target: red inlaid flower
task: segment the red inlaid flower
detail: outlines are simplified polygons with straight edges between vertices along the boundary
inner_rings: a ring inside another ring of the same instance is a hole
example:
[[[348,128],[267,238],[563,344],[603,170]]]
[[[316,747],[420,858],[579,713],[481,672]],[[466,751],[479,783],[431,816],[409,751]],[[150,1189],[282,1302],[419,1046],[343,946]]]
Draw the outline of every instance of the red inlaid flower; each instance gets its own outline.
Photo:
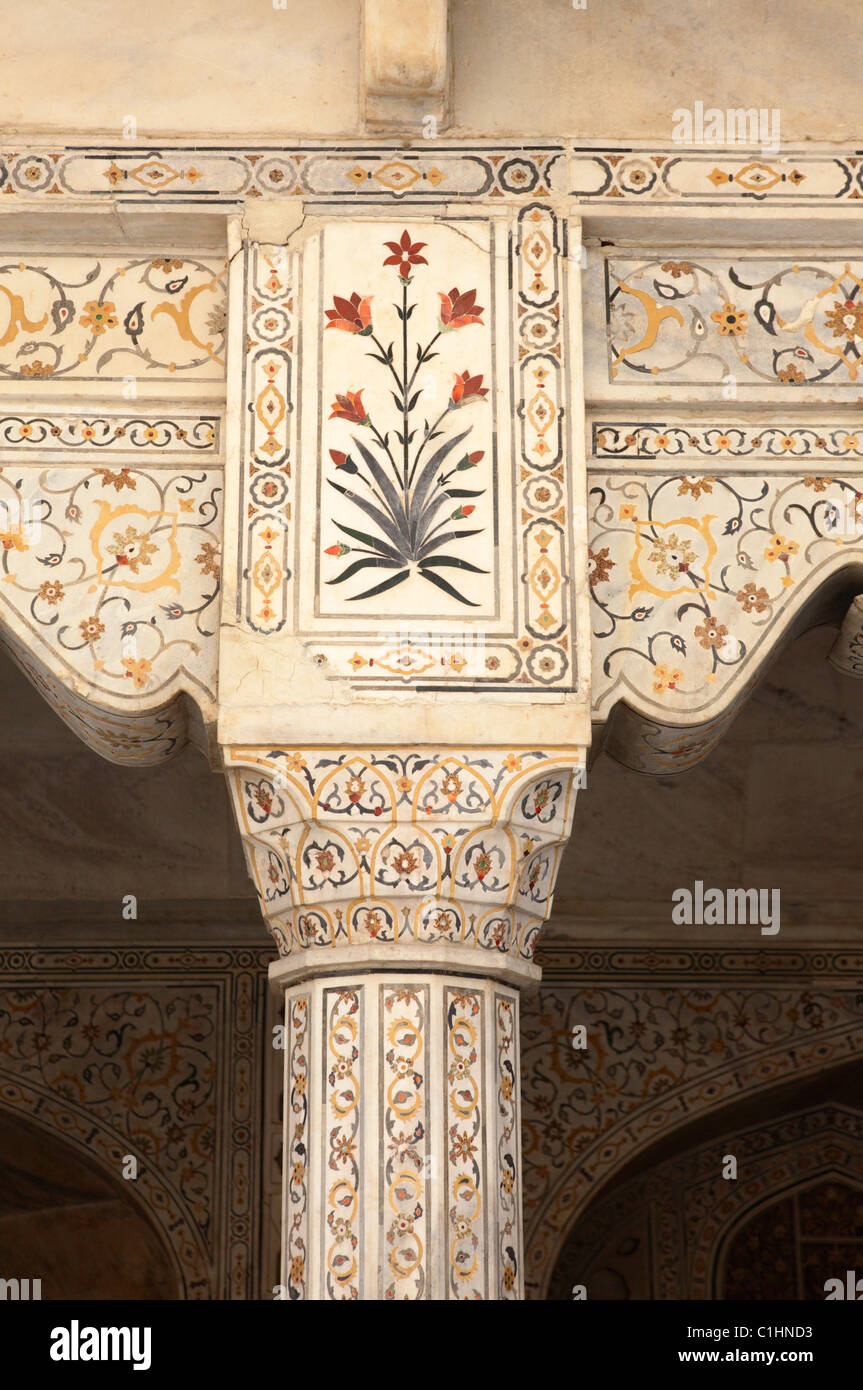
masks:
[[[459,293],[458,288],[453,288],[446,294],[438,292],[441,303],[441,311],[440,316],[442,327],[454,329],[475,323],[482,323],[481,315],[485,308],[476,305],[476,290]]]
[[[481,373],[472,377],[467,370],[457,375],[451,394],[451,399],[454,405],[461,405],[471,398],[484,398],[488,393],[488,389],[481,386],[483,378]]]
[[[408,231],[404,229],[399,242],[388,242],[384,243],[392,254],[384,260],[383,265],[399,265],[399,275],[405,281],[409,280],[411,266],[421,264],[428,264],[426,259],[418,253],[428,244],[419,242],[412,243]]]
[[[360,425],[365,425],[369,419],[361,398],[362,394],[361,390],[356,392],[348,392],[343,395],[337,393],[335,401],[331,407],[330,419],[334,418],[347,420],[348,422]]]
[[[331,321],[326,324],[326,328],[336,328],[351,333],[356,333],[367,336],[372,333],[371,314],[371,296],[363,298],[355,291],[348,300],[336,295],[334,297],[334,308],[326,310],[326,317]]]

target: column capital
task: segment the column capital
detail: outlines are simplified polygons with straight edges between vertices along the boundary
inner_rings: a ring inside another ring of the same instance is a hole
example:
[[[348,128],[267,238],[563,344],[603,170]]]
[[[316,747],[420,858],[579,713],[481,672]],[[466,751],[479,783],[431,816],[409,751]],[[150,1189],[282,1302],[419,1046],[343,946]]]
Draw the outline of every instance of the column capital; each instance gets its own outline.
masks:
[[[273,978],[287,984],[315,975],[396,965],[482,975],[522,984],[540,978],[533,957],[539,932],[549,914],[561,854],[570,832],[585,749],[485,748],[412,749],[233,746],[224,751],[225,768],[250,873],[281,958],[272,969]]]

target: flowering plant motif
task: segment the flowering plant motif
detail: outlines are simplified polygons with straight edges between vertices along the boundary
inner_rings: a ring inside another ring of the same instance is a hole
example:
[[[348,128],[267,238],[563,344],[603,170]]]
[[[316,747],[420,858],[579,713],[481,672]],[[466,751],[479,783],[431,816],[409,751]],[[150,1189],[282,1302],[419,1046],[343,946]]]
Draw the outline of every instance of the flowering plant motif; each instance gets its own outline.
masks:
[[[335,296],[325,326],[370,339],[376,350],[368,353],[391,377],[398,424],[383,432],[362,401],[362,389],[337,393],[329,417],[369,430],[369,443],[352,435],[356,456],[331,448],[329,453],[340,479],[328,479],[329,485],[375,524],[370,532],[338,521],[333,522],[345,538],[326,548],[325,553],[337,559],[355,556],[329,584],[342,584],[365,570],[393,570],[386,578],[351,596],[351,601],[367,599],[398,586],[415,573],[465,606],[479,606],[439,570],[488,573],[452,551],[451,546],[480,533],[483,528],[462,528],[486,490],[454,486],[451,480],[476,467],[485,454],[482,450],[455,452],[463,444],[473,427],[450,433],[446,423],[453,411],[484,400],[489,393],[482,376],[467,369],[457,374],[443,410],[433,422],[424,419],[421,429],[415,417],[424,391],[419,374],[438,354],[433,349],[442,334],[483,323],[484,308],[476,303],[476,290],[440,292],[439,329],[427,343],[409,344],[409,321],[418,304],[407,300],[413,268],[429,263],[421,253],[427,244],[413,241],[406,229],[398,241],[384,243],[390,253],[382,264],[397,266],[402,304],[393,304],[401,329],[401,352],[392,341],[385,347],[374,329],[370,295]],[[346,485],[346,478],[355,478],[362,491]],[[458,461],[444,468],[453,455]]]

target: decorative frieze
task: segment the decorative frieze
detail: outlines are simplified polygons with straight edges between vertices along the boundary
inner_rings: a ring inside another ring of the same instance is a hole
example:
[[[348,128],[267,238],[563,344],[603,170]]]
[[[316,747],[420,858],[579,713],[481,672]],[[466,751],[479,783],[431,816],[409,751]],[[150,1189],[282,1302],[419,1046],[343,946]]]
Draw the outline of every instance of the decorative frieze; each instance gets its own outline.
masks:
[[[158,149],[147,146],[33,148],[30,152],[0,151],[0,194],[32,200],[47,198],[53,206],[58,198],[147,203],[157,200],[176,205],[178,193],[185,205],[240,202],[249,197],[299,198],[327,203],[339,201],[370,205],[402,200],[442,203],[486,198],[520,200],[566,191],[566,148],[559,142],[439,144],[419,137],[416,150],[403,144],[362,143],[238,146],[164,144]]]
[[[733,423],[658,422],[599,418],[591,423],[593,466],[607,470],[612,460],[620,459],[624,468],[631,472],[630,459],[665,467],[670,459],[696,464],[702,459],[715,460],[714,469],[724,471],[738,467],[741,460],[749,460],[755,470],[774,470],[774,464],[787,469],[790,461],[802,459],[811,464],[841,458],[844,470],[863,466],[863,430],[849,420],[811,425],[788,421],[765,425],[738,420]]]
[[[58,462],[79,454],[110,454],[112,459],[152,467],[165,458],[169,467],[181,463],[201,460],[208,465],[223,462],[221,415],[178,412],[167,418],[157,415],[59,410],[46,414],[38,407],[32,412],[0,413],[0,460],[23,461],[27,457]]]
[[[299,196],[305,200],[381,204],[397,200],[449,202],[459,200],[541,197],[566,194],[583,204],[657,204],[682,207],[721,205],[804,207],[852,204],[863,196],[861,154],[854,147],[784,146],[777,155],[764,155],[756,149],[687,149],[680,144],[615,146],[563,141],[429,141],[418,132],[414,145],[381,141],[247,145],[162,143],[158,147],[129,144],[79,147],[45,142],[0,151],[0,193],[27,201],[88,200],[177,204],[237,203],[246,198]]]
[[[857,149],[784,148],[780,154],[766,156],[740,149],[687,150],[676,144],[662,148],[626,146],[611,149],[576,145],[570,148],[569,191],[578,201],[612,200],[616,203],[652,203],[695,207],[714,204],[770,204],[784,207],[822,205],[858,200],[863,196],[863,162]]]

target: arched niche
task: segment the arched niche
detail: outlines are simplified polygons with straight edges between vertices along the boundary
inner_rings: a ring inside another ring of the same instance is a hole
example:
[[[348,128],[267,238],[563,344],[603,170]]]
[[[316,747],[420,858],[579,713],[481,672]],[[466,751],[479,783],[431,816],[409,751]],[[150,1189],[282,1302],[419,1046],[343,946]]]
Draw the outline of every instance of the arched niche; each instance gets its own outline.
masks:
[[[99,1166],[58,1136],[0,1110],[0,1270],[9,1278],[40,1280],[42,1300],[169,1300],[184,1297],[174,1261],[163,1240],[133,1195],[134,1182],[112,1181]]]

